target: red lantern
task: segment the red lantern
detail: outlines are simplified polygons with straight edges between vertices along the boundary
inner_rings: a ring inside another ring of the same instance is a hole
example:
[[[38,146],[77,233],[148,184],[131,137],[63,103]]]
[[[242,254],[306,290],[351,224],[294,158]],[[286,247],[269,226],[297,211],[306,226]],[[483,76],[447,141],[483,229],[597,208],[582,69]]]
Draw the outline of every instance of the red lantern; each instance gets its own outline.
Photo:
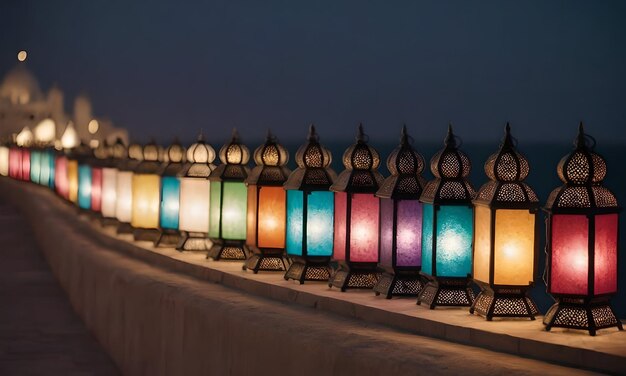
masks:
[[[559,177],[565,184],[551,193],[544,209],[548,214],[546,251],[547,255],[546,271],[548,292],[556,299],[556,303],[549,309],[544,318],[546,330],[556,327],[571,328],[588,330],[593,337],[598,329],[613,327],[623,330],[622,325],[610,305],[610,296],[617,294],[618,216],[619,208],[615,196],[606,188],[601,185],[607,171],[604,159],[593,151],[593,147],[588,146],[589,138],[585,134],[581,123],[575,150],[560,161],[557,170]]]

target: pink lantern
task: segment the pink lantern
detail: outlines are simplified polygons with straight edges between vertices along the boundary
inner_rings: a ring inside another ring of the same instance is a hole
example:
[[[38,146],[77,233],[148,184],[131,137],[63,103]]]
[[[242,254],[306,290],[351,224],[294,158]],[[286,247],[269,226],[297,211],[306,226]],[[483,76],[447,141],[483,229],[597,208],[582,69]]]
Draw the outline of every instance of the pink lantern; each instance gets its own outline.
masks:
[[[382,176],[377,170],[380,163],[380,158],[378,152],[367,144],[367,139],[360,124],[356,142],[343,154],[343,163],[346,168],[329,189],[335,192],[335,214],[333,258],[339,262],[339,268],[331,277],[328,285],[337,287],[344,291],[348,288],[373,288],[378,280],[379,242],[379,200],[375,194],[383,180]]]

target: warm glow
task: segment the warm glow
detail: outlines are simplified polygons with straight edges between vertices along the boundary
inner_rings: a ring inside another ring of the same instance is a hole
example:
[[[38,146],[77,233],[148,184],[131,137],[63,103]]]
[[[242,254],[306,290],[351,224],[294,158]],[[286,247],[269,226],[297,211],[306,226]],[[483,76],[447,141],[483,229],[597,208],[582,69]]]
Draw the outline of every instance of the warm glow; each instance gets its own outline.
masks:
[[[23,62],[27,59],[28,53],[27,55],[27,51],[23,50],[22,50],[18,52],[17,57],[18,61]]]
[[[88,124],[88,130],[90,134],[94,134],[98,132],[99,128],[99,123],[96,119],[92,119]]]
[[[68,190],[68,200],[74,203],[78,203],[78,162],[75,160],[68,160],[67,165]]]
[[[208,180],[201,178],[189,178],[181,178],[180,194],[179,229],[185,231],[207,233],[209,225],[209,200],[210,184]]]
[[[61,144],[64,149],[70,149],[78,146],[79,142],[78,136],[76,130],[75,130],[72,122],[69,122],[62,136],[61,140]]]
[[[116,196],[117,174],[117,169],[113,168],[103,168],[102,175],[102,199],[101,208],[103,217],[108,218],[115,218],[116,214]]]
[[[551,234],[551,261],[550,271],[549,292],[555,294],[567,294],[586,295],[588,287],[588,266],[587,262],[588,252],[588,230],[589,222],[586,215],[552,215]]]
[[[498,209],[495,216],[494,265],[494,283],[502,285],[511,285],[526,286],[534,281],[533,270],[534,272],[535,246],[535,214],[523,209]]]
[[[53,143],[55,139],[56,135],[56,126],[54,121],[50,118],[46,118],[37,125],[34,130],[34,137],[36,141],[44,144]]]
[[[284,189],[280,187],[262,187],[259,192],[258,215],[259,224],[258,225],[258,246],[269,248],[285,248],[286,205],[286,193]]]
[[[441,234],[442,240],[441,245],[447,252],[449,254],[453,256],[459,256],[463,250],[462,245],[463,245],[462,241],[463,241],[462,237],[454,231],[448,231]]]
[[[491,243],[491,210],[487,207],[480,205],[476,205],[475,210],[474,258],[473,263],[473,278],[479,281],[486,283],[490,283],[490,265]]]
[[[132,204],[133,202],[131,225],[136,228],[158,228],[159,224],[160,188],[160,176],[152,174],[134,174],[132,180]]]
[[[130,223],[132,214],[132,179],[133,173],[129,171],[119,171],[117,175],[116,188],[116,216],[119,221],[125,223]]]
[[[34,138],[33,134],[30,129],[26,126],[22,130],[16,137],[15,141],[18,146],[28,146],[32,143]]]
[[[90,140],[89,144],[90,148],[94,149],[98,147],[99,145],[99,140],[93,139],[91,140]]]
[[[351,218],[349,240],[350,253],[349,261],[358,262],[379,262],[379,243],[378,239],[379,233],[379,198],[374,196],[374,194],[352,194],[351,210],[350,214]]]
[[[0,146],[0,175],[3,176],[8,176],[9,174],[9,148],[5,146]]]

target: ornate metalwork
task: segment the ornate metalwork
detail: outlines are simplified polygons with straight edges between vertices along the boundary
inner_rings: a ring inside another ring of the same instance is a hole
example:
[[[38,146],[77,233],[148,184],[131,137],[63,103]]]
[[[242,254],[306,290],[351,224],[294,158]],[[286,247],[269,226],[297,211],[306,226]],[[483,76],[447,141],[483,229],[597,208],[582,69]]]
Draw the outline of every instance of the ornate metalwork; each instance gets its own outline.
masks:
[[[431,310],[438,306],[470,306],[473,304],[475,297],[473,290],[469,287],[469,278],[447,278],[439,277],[435,278],[426,274],[422,274],[424,286],[420,293],[417,302],[417,306],[424,302]]]
[[[230,141],[221,147],[219,154],[219,157],[222,164],[216,167],[210,174],[210,180],[215,181],[244,181],[248,176],[250,170],[246,166],[250,157],[249,149],[242,143],[241,143],[239,135],[236,129],[234,129]]]
[[[340,268],[335,271],[329,280],[328,286],[340,288],[343,293],[348,289],[372,289],[376,284],[380,276],[380,272],[376,268],[376,264],[370,265],[363,265],[353,264],[349,266],[345,265],[340,265]]]
[[[280,143],[279,145],[277,138],[268,131],[266,142],[255,150],[254,155],[254,160],[257,165],[250,172],[245,182],[249,185],[272,186],[282,186],[289,176],[290,171],[286,166],[289,159],[289,153]]]
[[[557,303],[550,308],[544,317],[543,322],[549,332],[554,327],[587,330],[591,336],[595,336],[598,330],[606,328],[616,327],[620,330],[623,330],[622,323],[616,315],[610,304],[608,297],[600,297],[602,298],[588,299],[557,298]]]
[[[239,261],[247,259],[244,249],[244,241],[215,240],[213,245],[208,252],[206,259],[211,258],[216,261],[224,260],[227,261]]]
[[[393,273],[383,273],[376,284],[373,289],[376,295],[383,295],[385,298],[390,299],[394,296],[401,296],[418,297],[423,288],[423,284],[418,272],[403,273],[396,271]]]
[[[276,254],[262,253],[264,254],[257,253],[253,253],[248,257],[246,261],[242,267],[242,270],[252,270],[256,274],[260,271],[286,271],[287,269],[288,262],[282,253]]]
[[[301,285],[306,281],[323,281],[328,282],[331,276],[331,268],[329,267],[330,257],[291,257],[291,263],[284,277],[285,280],[293,279],[299,281]]]
[[[484,317],[490,322],[494,317],[527,317],[535,321],[535,315],[539,314],[538,308],[528,294],[529,287],[517,288],[513,287],[505,288],[494,288],[488,284],[481,283],[477,282],[481,288],[481,291],[470,308],[470,313],[476,313]]]

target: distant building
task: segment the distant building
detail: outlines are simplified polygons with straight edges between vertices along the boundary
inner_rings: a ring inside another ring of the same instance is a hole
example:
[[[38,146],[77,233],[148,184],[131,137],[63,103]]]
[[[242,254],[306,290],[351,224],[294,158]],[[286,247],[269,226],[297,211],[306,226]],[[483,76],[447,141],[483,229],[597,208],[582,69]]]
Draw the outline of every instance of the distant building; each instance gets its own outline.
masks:
[[[0,84],[0,141],[14,140],[21,131],[28,127],[34,136],[36,142],[44,144],[59,144],[67,128],[73,128],[79,140],[94,147],[105,140],[113,143],[118,137],[128,144],[128,134],[126,130],[121,128],[116,128],[110,120],[94,117],[92,113],[92,105],[90,99],[84,95],[80,95],[74,99],[73,114],[64,113],[64,95],[62,90],[54,85],[46,94],[42,91],[36,78],[26,67],[25,58],[26,54],[22,51],[18,56],[19,63],[5,75]]]

